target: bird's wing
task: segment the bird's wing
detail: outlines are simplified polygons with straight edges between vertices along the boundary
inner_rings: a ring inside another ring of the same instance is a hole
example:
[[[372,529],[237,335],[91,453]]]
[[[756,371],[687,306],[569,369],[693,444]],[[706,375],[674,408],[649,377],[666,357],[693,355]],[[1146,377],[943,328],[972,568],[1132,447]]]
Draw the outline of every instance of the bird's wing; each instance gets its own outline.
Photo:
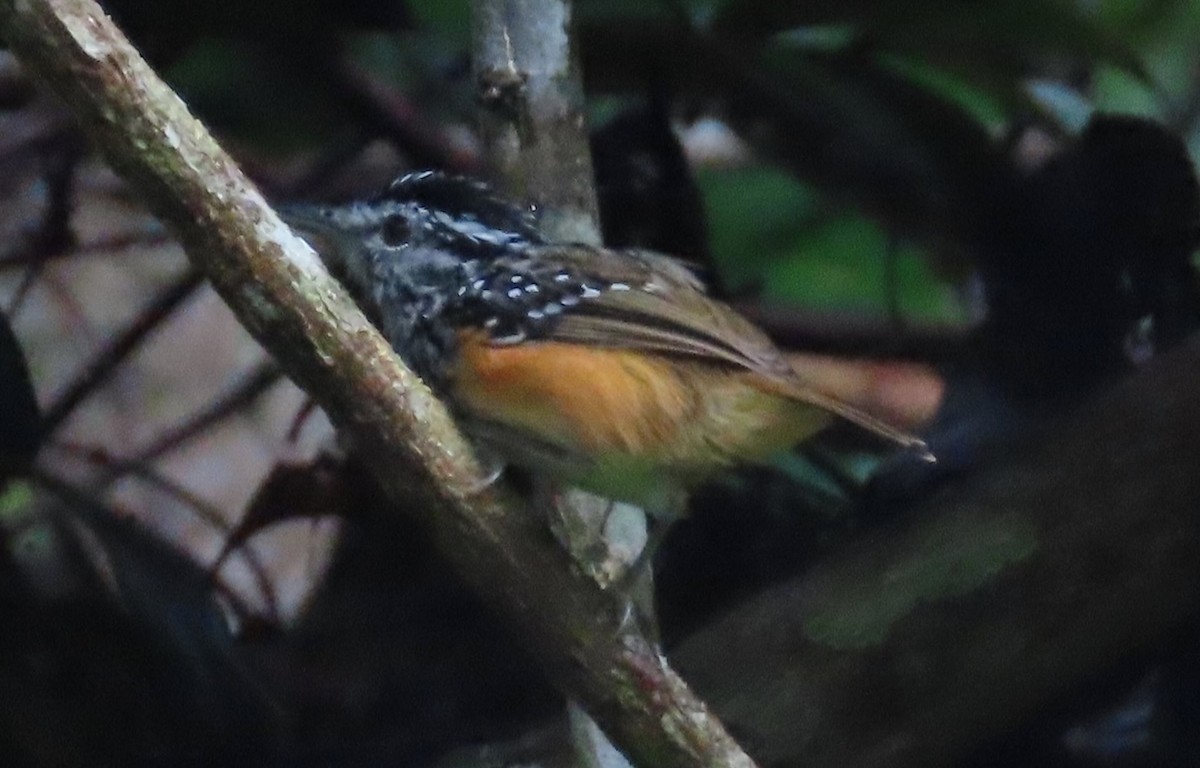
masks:
[[[546,339],[619,349],[639,350],[747,369],[771,378],[791,379],[791,372],[773,344],[761,331],[723,304],[708,297],[699,278],[685,263],[657,253],[633,250],[623,251],[559,245],[545,247],[554,253],[532,255],[563,266],[583,277],[599,294],[572,307],[548,329]]]
[[[532,249],[531,258],[560,265],[585,277],[600,293],[566,310],[541,338],[547,340],[607,348],[640,351],[684,358],[753,373],[755,385],[770,392],[829,411],[887,440],[905,446],[923,446],[922,442],[874,417],[803,384],[765,334],[726,305],[705,295],[702,282],[686,263],[660,254],[639,250],[617,251],[574,245],[553,245]]]

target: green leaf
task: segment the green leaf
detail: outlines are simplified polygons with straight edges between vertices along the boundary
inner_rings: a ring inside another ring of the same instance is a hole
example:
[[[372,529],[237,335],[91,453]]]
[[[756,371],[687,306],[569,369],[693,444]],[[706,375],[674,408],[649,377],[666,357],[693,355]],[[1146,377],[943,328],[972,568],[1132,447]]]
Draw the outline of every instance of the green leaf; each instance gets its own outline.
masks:
[[[735,293],[756,287],[761,281],[769,264],[794,254],[794,242],[822,216],[813,190],[780,170],[769,168],[741,168],[732,170],[701,169],[697,174],[697,183],[704,198],[713,254],[725,285]]]
[[[714,260],[727,288],[735,293],[751,291],[768,301],[825,309],[853,309],[884,314],[894,303],[904,316],[919,319],[949,319],[959,317],[959,306],[953,290],[939,281],[929,269],[924,253],[912,245],[894,249],[894,280],[887,275],[888,237],[879,225],[859,215],[837,211],[809,187],[772,168],[745,168],[734,170],[702,170],[696,178],[706,202]]]
[[[470,3],[466,0],[409,0],[408,5],[418,22],[418,28],[424,32],[429,33],[465,51],[471,37],[471,12]]]
[[[797,28],[842,25],[853,26],[866,50],[899,52],[947,67],[961,74],[1020,76],[1033,57],[1066,56],[1089,62],[1105,62],[1146,80],[1145,69],[1129,40],[1072,0],[1040,0],[1033,3],[1015,0],[926,0],[920,4],[895,0],[811,0],[801,3],[782,3],[771,0],[738,0],[724,3],[709,28],[714,35],[750,40]]]

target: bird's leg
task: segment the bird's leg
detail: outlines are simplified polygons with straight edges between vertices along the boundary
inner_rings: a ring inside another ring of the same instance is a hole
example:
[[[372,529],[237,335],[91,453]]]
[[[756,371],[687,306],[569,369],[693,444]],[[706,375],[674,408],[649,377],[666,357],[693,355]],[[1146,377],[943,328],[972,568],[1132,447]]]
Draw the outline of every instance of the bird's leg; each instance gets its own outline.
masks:
[[[659,637],[655,607],[652,563],[654,554],[665,530],[665,524],[653,525],[643,509],[628,503],[612,502],[604,518],[604,539],[613,560],[608,580],[604,588],[616,596],[622,607],[622,629],[639,628],[646,637],[657,643]]]
[[[661,543],[665,540],[669,525],[663,522],[652,522],[649,526],[649,531],[642,549],[635,558],[613,582],[610,588],[618,593],[633,593],[643,581],[650,582],[653,574],[653,559]]]
[[[533,504],[543,512],[553,533],[581,569],[592,577],[601,588],[615,595],[622,603],[623,627],[628,627],[633,622],[651,638],[657,635],[653,606],[653,589],[650,565],[653,553],[662,535],[647,535],[646,514],[638,507],[626,503],[616,502],[576,489],[564,490],[550,481],[534,477]]]
[[[640,550],[635,557],[626,560],[627,565],[609,587],[621,600],[625,608],[625,623],[636,620],[645,635],[657,645],[661,641],[654,600],[653,563],[655,555],[664,540],[672,522],[682,517],[686,512],[686,495],[681,489],[665,485],[663,491],[648,501],[644,509],[627,505],[618,505],[614,512],[624,507],[637,511],[639,520],[644,520],[644,533]]]
[[[628,627],[631,623],[641,629],[643,634],[657,646],[661,640],[656,608],[653,575],[653,563],[654,557],[668,530],[668,524],[661,521],[653,522],[648,520],[649,530],[642,549],[608,588],[618,597],[623,607],[622,628]]]
[[[608,541],[605,523],[610,516],[612,501],[574,488],[564,488],[555,481],[534,475],[532,479],[532,502],[534,507],[543,514],[553,534],[579,567],[587,573],[603,588],[607,588],[623,569],[625,563],[636,554],[638,545],[615,546]]]

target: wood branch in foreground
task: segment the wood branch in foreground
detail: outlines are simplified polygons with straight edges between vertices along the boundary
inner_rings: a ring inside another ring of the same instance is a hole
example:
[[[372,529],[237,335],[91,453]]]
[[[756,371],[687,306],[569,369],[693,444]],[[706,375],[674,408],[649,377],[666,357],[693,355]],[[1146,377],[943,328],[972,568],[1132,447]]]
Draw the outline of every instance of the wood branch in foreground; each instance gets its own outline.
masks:
[[[1199,338],[1097,398],[991,466],[950,485],[910,514],[907,526],[856,546],[799,578],[766,591],[683,643],[671,658],[735,733],[755,747],[755,757],[767,765],[893,768],[946,765],[1007,732],[1093,676],[1164,639],[1194,617],[1200,605],[1200,395],[1200,342]]]
[[[181,102],[152,72],[95,3],[88,0],[0,0],[0,32],[28,69],[52,87],[116,168],[179,235],[191,260],[202,269],[244,325],[277,357],[285,371],[317,398],[337,426],[352,439],[388,494],[429,529],[436,544],[464,577],[511,625],[562,688],[581,701],[617,744],[638,764],[660,766],[748,766],[752,764],[646,641],[623,630],[621,612],[589,579],[575,570],[539,520],[513,509],[495,488],[481,490],[483,475],[443,407],[398,359],[306,246],[287,229]]]

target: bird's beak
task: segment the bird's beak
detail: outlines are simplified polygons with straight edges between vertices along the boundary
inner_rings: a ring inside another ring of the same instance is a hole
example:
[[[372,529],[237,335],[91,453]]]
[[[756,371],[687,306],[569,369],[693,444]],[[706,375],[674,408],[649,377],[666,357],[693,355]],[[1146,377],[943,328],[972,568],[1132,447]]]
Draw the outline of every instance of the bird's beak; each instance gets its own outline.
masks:
[[[335,222],[329,207],[309,204],[282,204],[274,208],[282,219],[312,246],[319,254],[328,254],[338,251],[345,233]]]

